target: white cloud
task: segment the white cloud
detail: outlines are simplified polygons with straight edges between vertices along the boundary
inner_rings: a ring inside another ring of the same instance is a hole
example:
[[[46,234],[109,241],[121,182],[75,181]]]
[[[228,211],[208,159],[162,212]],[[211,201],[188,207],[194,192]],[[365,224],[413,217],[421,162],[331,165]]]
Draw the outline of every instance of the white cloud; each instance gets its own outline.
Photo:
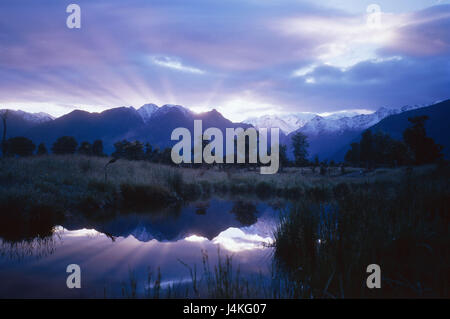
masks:
[[[314,69],[318,66],[315,64],[311,64],[313,65],[309,65],[296,70],[294,70],[294,72],[292,74],[293,77],[299,77],[304,76],[314,71]]]
[[[203,74],[206,72],[202,70],[194,67],[184,65],[179,59],[165,56],[152,56],[150,58],[153,64],[164,67],[184,72],[198,74]]]
[[[340,17],[330,19],[326,17],[316,16],[308,16],[284,18],[279,20],[275,28],[283,35],[288,37],[301,39],[308,35],[322,41],[314,49],[317,58],[317,62],[313,64],[294,71],[292,76],[303,76],[311,72],[319,65],[327,65],[340,68],[344,71],[349,68],[363,61],[378,59],[377,50],[395,40],[395,32],[397,28],[403,25],[408,21],[408,16],[401,14],[393,15],[395,14],[382,13],[379,27],[374,28],[367,24],[365,12],[359,15]]]
[[[307,77],[305,81],[307,83],[312,84],[316,83],[316,81],[314,77]]]

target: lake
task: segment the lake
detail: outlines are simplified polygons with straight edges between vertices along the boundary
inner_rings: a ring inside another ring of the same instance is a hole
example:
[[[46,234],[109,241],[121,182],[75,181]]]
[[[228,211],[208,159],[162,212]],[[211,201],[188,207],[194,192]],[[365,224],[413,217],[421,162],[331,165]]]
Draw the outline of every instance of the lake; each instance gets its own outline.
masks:
[[[0,239],[0,298],[51,298],[55,297],[70,298],[117,298],[133,296],[132,281],[137,283],[135,291],[138,297],[146,295],[157,279],[159,267],[161,276],[160,284],[162,292],[168,288],[183,291],[192,284],[191,270],[195,268],[200,279],[203,272],[202,258],[207,254],[211,270],[217,265],[219,250],[221,258],[232,256],[233,270],[239,269],[240,276],[248,280],[259,278],[271,278],[273,233],[284,205],[254,201],[233,201],[217,198],[193,203],[180,207],[173,207],[156,212],[116,214],[103,219],[83,218],[78,216],[66,217],[64,222],[53,227],[51,235],[32,239],[15,241]],[[70,264],[78,264],[81,269],[81,289],[69,289],[66,285],[67,274],[66,267]]]

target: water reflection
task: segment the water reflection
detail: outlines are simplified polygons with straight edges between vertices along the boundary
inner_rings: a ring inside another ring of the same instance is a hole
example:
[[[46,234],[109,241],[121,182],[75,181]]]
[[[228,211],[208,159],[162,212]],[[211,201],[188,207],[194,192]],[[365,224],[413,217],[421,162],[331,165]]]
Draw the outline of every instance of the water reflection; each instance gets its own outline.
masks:
[[[241,274],[268,273],[272,250],[268,246],[272,241],[273,228],[278,218],[277,211],[263,203],[233,202],[215,199],[204,203],[196,203],[175,211],[163,211],[157,214],[119,214],[101,222],[74,218],[64,221],[60,226],[52,228],[51,240],[40,243],[49,248],[48,254],[23,253],[20,258],[11,258],[11,253],[6,253],[5,247],[9,245],[18,252],[27,250],[22,241],[13,244],[5,239],[0,240],[0,248],[2,252],[0,259],[0,297],[104,297],[120,297],[120,287],[129,280],[131,269],[138,282],[145,282],[150,269],[154,270],[160,267],[162,275],[162,286],[175,282],[186,282],[190,280],[189,274],[180,261],[188,265],[201,264],[202,258],[202,250],[209,252],[211,264],[216,258],[217,247],[221,247],[224,254],[233,254],[235,262],[240,265]],[[72,291],[65,286],[67,265],[74,263],[80,265],[82,272],[82,289]],[[138,285],[138,289],[144,290],[144,285]]]

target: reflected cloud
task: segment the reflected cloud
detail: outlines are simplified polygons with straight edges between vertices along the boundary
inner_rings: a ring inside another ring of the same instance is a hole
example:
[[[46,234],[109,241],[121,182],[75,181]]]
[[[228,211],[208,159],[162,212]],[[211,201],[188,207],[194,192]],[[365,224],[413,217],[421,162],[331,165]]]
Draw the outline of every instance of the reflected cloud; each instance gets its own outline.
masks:
[[[207,238],[195,235],[191,235],[191,236],[185,238],[184,240],[191,242],[201,242],[209,240]]]
[[[259,235],[255,234],[246,234],[243,230],[236,228],[230,228],[221,233],[215,238],[211,241],[216,244],[219,244],[226,249],[232,252],[238,252],[247,250],[262,249],[267,248],[267,245],[273,243],[273,239],[270,237],[263,237]]]
[[[105,234],[101,233],[94,229],[90,229],[82,228],[84,229],[74,230],[70,231],[65,229],[61,227],[58,227],[58,230],[62,230],[64,232],[64,236],[69,237],[84,237],[101,236]]]

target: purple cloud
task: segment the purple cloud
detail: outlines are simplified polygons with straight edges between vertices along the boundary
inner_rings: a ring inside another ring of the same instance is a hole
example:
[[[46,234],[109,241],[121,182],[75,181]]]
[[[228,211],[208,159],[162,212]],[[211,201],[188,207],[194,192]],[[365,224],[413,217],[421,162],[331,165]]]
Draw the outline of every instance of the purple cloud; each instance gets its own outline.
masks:
[[[38,103],[46,105],[45,111],[59,115],[68,111],[75,106],[93,110],[122,105],[141,105],[148,102],[181,104],[201,110],[215,108],[235,120],[265,112],[310,111],[325,112],[348,108],[372,108],[429,102],[448,97],[449,77],[449,29],[450,5],[442,5],[411,13],[405,4],[405,12],[385,13],[385,28],[372,33],[365,24],[366,12],[350,12],[318,5],[311,1],[293,1],[273,2],[246,0],[214,1],[199,0],[149,1],[138,0],[126,1],[77,1],[82,10],[82,28],[78,30],[65,28],[65,3],[46,0],[21,2],[6,0],[0,3],[0,103],[10,107]]]

